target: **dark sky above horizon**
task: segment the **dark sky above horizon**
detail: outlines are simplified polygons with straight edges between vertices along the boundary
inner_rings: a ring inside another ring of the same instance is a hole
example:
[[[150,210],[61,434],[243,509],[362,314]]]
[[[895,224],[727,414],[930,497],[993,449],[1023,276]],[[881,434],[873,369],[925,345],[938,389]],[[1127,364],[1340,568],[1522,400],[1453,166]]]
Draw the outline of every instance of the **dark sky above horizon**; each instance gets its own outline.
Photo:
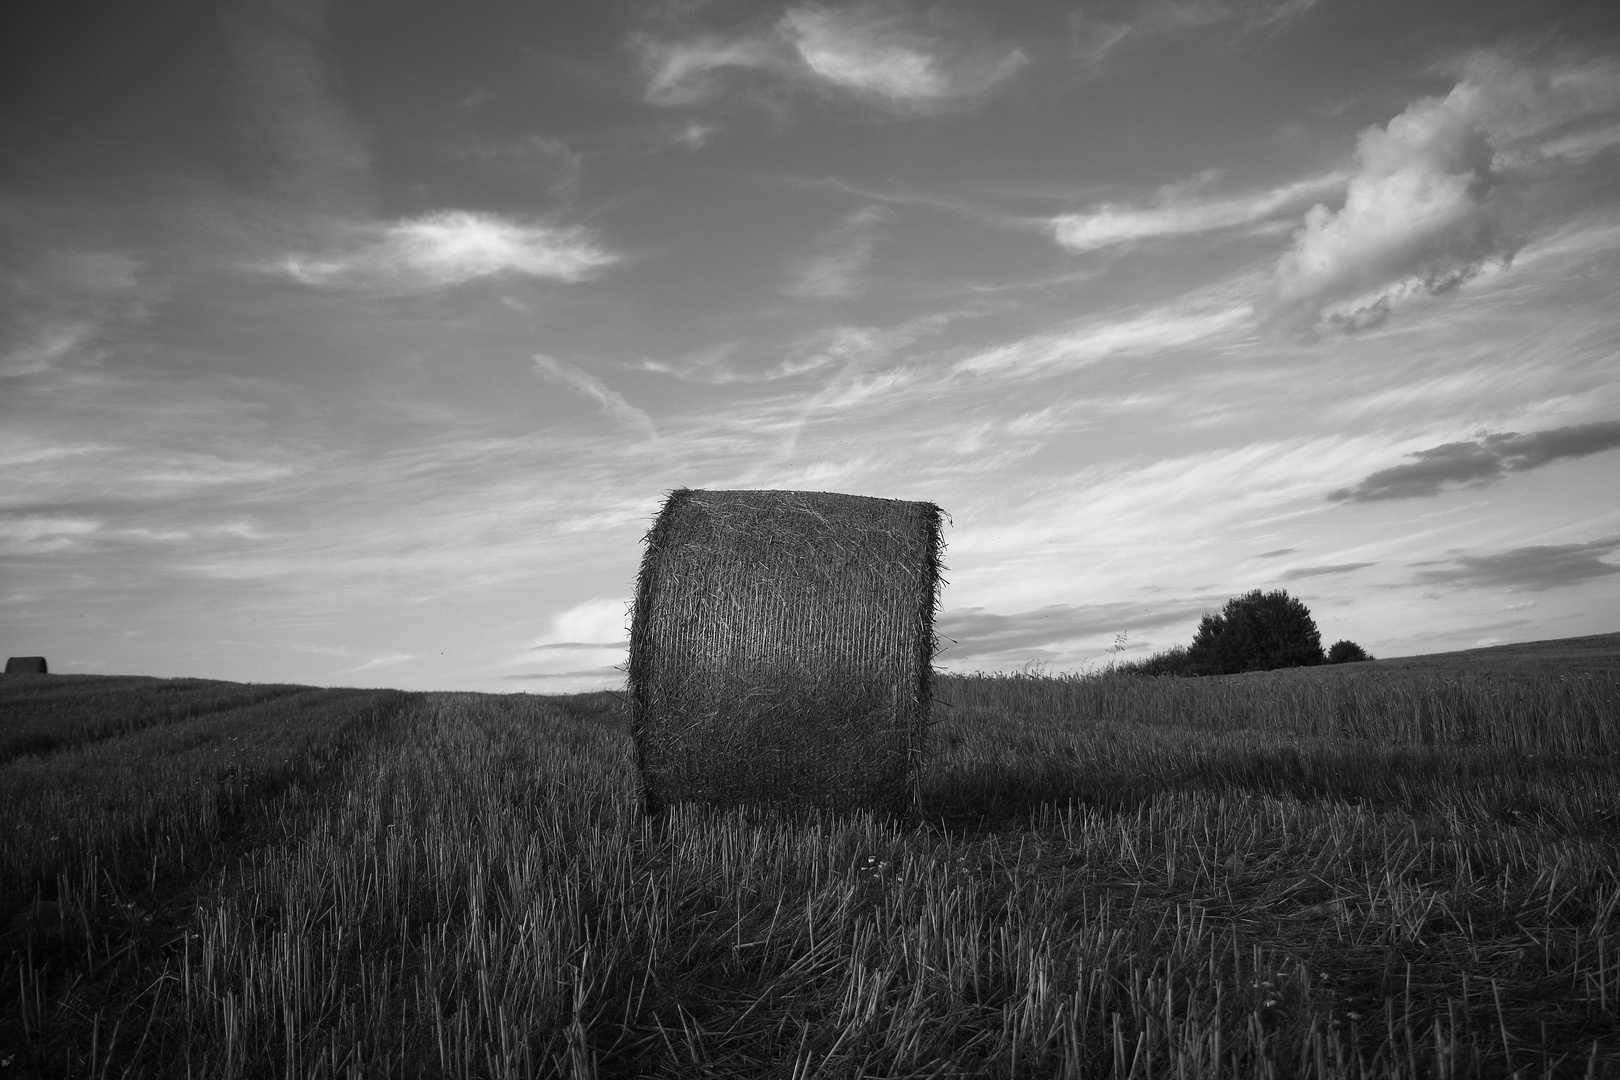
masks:
[[[435,688],[560,691],[614,684],[642,534],[670,488],[797,488],[933,500],[950,512],[942,667],[1070,669],[1188,641],[1201,613],[1250,588],[1286,588],[1309,604],[1323,633],[1385,656],[1616,630],[1620,596],[1620,13],[1608,3],[1141,0],[1095,3],[570,3],[265,0],[129,3],[18,0],[0,18],[0,649],[48,656],[54,670]]]

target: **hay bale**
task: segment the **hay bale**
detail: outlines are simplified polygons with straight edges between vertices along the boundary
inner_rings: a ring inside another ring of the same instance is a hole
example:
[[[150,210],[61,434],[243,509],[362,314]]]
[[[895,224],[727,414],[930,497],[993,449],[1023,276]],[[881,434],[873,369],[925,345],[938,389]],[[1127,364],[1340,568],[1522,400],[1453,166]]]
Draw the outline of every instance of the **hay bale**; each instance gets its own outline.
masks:
[[[940,507],[923,503],[819,492],[677,490],[670,494],[645,541],[632,624],[628,671],[636,758],[649,814],[681,801],[728,805],[763,802],[792,807],[865,808],[904,815],[914,804],[917,768],[928,726],[941,548]]]
[[[5,668],[5,674],[47,674],[48,670],[45,656],[27,656],[25,657],[8,657]]]

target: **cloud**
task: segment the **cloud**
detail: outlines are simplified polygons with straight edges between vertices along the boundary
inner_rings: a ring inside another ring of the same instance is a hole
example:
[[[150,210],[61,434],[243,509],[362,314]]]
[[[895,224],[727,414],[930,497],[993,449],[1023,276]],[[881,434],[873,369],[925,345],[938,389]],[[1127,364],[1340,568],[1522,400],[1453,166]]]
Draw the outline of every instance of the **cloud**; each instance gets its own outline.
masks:
[[[1194,235],[1251,225],[1276,216],[1297,205],[1343,187],[1345,176],[1332,175],[1298,182],[1236,198],[1212,200],[1189,199],[1175,188],[1163,189],[1154,205],[1138,206],[1104,203],[1082,212],[1062,214],[1050,219],[1055,241],[1072,251],[1083,252],[1155,238]]]
[[[1568,586],[1620,573],[1620,565],[1603,562],[1600,557],[1620,549],[1620,536],[1576,544],[1526,546],[1494,554],[1479,556],[1460,555],[1448,560],[1453,565],[1442,569],[1424,569],[1413,576],[1416,584],[1500,587],[1516,592],[1541,591]]]
[[[951,639],[941,656],[950,662],[1040,648],[1084,637],[1169,625],[1195,618],[1209,607],[1210,598],[1192,600],[1173,599],[1157,603],[1125,602],[1081,605],[1061,604],[1001,615],[980,607],[942,612],[936,624],[939,637]]]
[[[709,143],[721,130],[718,125],[701,123],[694,120],[687,122],[673,140],[673,144],[684,146],[687,150],[695,152]]]
[[[622,666],[627,659],[629,598],[604,598],[596,597],[554,614],[547,632],[528,644],[513,664],[535,665],[537,669],[502,675],[501,679],[538,683],[551,692],[572,692],[622,684],[624,677]]]
[[[96,360],[105,350],[105,339],[111,329],[145,320],[162,290],[145,279],[143,264],[121,252],[50,249],[11,253],[0,279],[0,378],[35,374],[56,368],[76,358]]]
[[[608,386],[599,378],[577,367],[562,362],[544,354],[535,354],[532,358],[538,370],[543,376],[568,386],[597,400],[605,414],[624,425],[636,428],[649,438],[657,438],[657,431],[648,413],[629,404],[623,396]]]
[[[1481,486],[1501,480],[1509,473],[1536,469],[1561,459],[1582,457],[1620,447],[1620,419],[1521,434],[1514,432],[1490,434],[1476,440],[1449,443],[1407,455],[1414,461],[1372,473],[1353,487],[1336,489],[1326,497],[1336,502],[1365,502],[1439,495],[1449,485]]]
[[[1253,558],[1266,559],[1275,558],[1296,552],[1298,548],[1280,548],[1261,553]]]
[[[416,654],[406,654],[400,653],[378,657],[351,668],[342,669],[341,674],[351,674],[386,667],[395,666],[409,661],[416,658]]]
[[[48,370],[60,361],[73,354],[92,339],[98,327],[94,323],[86,321],[70,322],[49,322],[40,327],[28,338],[0,354],[0,377],[32,374]]]
[[[35,555],[75,548],[102,529],[104,524],[100,519],[77,516],[24,513],[0,514],[0,554],[15,555]]]
[[[670,362],[643,359],[639,366],[643,369],[670,376],[683,381],[715,385],[768,382],[791,377],[821,368],[840,359],[840,351],[831,346],[789,356],[768,368],[745,370],[729,362],[741,347],[742,342],[732,341],[696,350]],[[835,343],[840,337],[860,333],[854,329],[841,327],[831,330]]]
[[[1245,305],[1222,307],[1171,307],[1152,310],[1142,314],[1084,320],[1063,331],[1031,337],[976,353],[956,364],[955,371],[960,374],[1034,375],[1055,370],[1069,370],[1115,356],[1148,354],[1187,346],[1228,332],[1248,322],[1253,311]]]
[[[510,219],[492,214],[463,211],[443,211],[386,225],[362,227],[351,231],[359,238],[344,251],[327,255],[291,255],[276,267],[304,284],[409,293],[445,288],[505,272],[569,282],[588,280],[619,258],[601,248],[584,229]]]
[[[1233,27],[1240,33],[1277,30],[1314,7],[1318,0],[1151,0],[1145,3],[1121,2],[1087,5],[1069,15],[1070,54],[1086,68],[1097,68],[1120,47],[1159,36],[1222,25]]]
[[[920,29],[896,9],[879,6],[831,8],[811,4],[790,8],[769,28],[730,35],[707,33],[676,41],[660,41],[644,35],[635,39],[647,76],[647,100],[665,106],[689,105],[715,97],[726,86],[721,74],[729,69],[758,71],[795,85],[852,97],[894,112],[928,111],[971,102],[983,97],[1028,61],[1022,49],[991,44],[965,26],[952,35]]]
[[[841,298],[855,295],[863,286],[862,274],[869,262],[879,238],[877,227],[895,217],[892,210],[881,206],[868,206],[850,213],[818,239],[815,254],[802,262],[785,290],[788,295],[807,298]]]
[[[281,192],[305,205],[333,208],[361,208],[370,202],[371,157],[364,136],[338,98],[336,77],[326,57],[326,0],[250,0],[229,9],[226,21],[247,142],[255,151],[269,151],[274,184]]]
[[[921,105],[980,96],[1028,62],[1021,49],[953,49],[942,40],[915,33],[872,9],[835,10],[817,7],[799,7],[785,14],[782,27],[801,60],[814,75],[831,86],[896,105]]]
[[[515,137],[496,140],[470,138],[450,145],[446,150],[458,157],[531,176],[544,182],[548,191],[555,197],[565,198],[573,192],[583,175],[585,156],[560,140],[530,133]]]
[[[577,646],[584,644],[621,646],[627,644],[627,628],[629,597],[593,598],[554,615],[547,635],[532,644],[530,648],[553,648],[563,645]]]
[[[729,362],[741,350],[742,342],[732,341],[692,352],[672,362],[644,360],[640,367],[686,381],[714,384],[771,382],[829,368],[841,373],[820,397],[798,403],[798,407],[825,407],[825,393],[844,393],[867,372],[963,315],[961,310],[923,315],[886,328],[864,326],[832,325],[819,328],[787,347],[783,358],[770,366],[749,368]],[[885,377],[905,378],[890,371]]]
[[[648,78],[646,97],[651,103],[666,106],[690,105],[707,99],[718,93],[721,84],[715,73],[727,68],[766,69],[785,67],[785,59],[776,42],[768,38],[726,39],[716,35],[705,35],[680,42],[659,42],[645,37],[637,39]]]
[[[1620,107],[1620,65],[1608,60],[1533,65],[1500,54],[1478,53],[1462,62],[1459,80],[1446,96],[1419,99],[1385,125],[1366,128],[1359,136],[1344,202],[1336,211],[1321,203],[1313,205],[1274,271],[1273,292],[1277,313],[1285,320],[1353,330],[1379,325],[1396,308],[1413,298],[1451,291],[1493,264],[1506,264],[1518,246],[1499,220],[1497,189],[1530,179],[1536,167],[1551,161],[1546,136],[1556,133],[1567,142],[1567,127],[1598,119]]]
[[[584,678],[595,679],[606,679],[610,681],[623,681],[623,673],[617,668],[610,666],[559,672],[533,672],[503,675],[502,679],[520,681],[537,681]],[[572,691],[557,689],[559,693]]]
[[[1376,565],[1372,562],[1357,562],[1353,563],[1294,568],[1284,572],[1281,576],[1282,580],[1289,581],[1315,577],[1341,574]]]

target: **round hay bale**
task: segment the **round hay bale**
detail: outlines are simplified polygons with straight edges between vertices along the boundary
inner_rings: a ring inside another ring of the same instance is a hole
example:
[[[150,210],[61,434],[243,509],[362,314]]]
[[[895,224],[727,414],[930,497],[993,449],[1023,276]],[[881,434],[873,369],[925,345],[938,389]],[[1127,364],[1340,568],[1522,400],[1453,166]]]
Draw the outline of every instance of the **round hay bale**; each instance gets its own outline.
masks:
[[[671,492],[646,539],[632,622],[628,674],[636,757],[648,813],[657,814],[674,802],[767,803],[800,808],[867,809],[904,815],[915,805],[917,770],[928,728],[941,552],[940,507],[925,503],[820,492],[679,490]]]
[[[6,661],[5,674],[48,674],[48,669],[45,656],[26,656],[24,657],[11,657]]]

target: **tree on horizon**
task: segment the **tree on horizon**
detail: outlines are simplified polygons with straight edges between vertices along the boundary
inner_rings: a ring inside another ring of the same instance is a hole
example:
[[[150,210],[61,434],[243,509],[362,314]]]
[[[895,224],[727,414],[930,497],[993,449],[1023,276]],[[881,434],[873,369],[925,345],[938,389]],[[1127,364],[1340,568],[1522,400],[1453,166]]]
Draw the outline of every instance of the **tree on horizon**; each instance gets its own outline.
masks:
[[[1319,631],[1306,605],[1283,590],[1264,592],[1257,589],[1229,600],[1219,614],[1204,614],[1188,653],[1192,668],[1198,674],[1226,674],[1291,667],[1320,665],[1326,662]]]

